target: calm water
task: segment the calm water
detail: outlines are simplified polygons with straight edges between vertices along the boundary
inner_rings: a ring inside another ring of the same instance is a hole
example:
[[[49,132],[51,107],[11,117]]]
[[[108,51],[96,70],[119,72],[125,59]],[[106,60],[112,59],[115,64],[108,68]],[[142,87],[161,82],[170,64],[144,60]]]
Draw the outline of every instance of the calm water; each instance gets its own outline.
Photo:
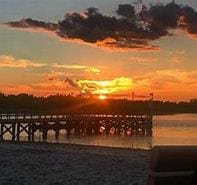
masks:
[[[69,143],[78,144],[92,145],[103,146],[117,147],[136,148],[148,149],[156,145],[197,145],[197,114],[176,114],[178,115],[173,115],[155,116],[154,119],[153,137],[143,137],[119,136],[113,136],[115,135],[107,136],[103,135],[99,136],[84,137],[72,137],[68,139],[63,131],[62,134],[61,132],[59,141],[55,141],[55,133],[49,131],[48,137],[48,141],[51,142]],[[42,136],[38,134],[36,138],[37,141],[41,140]],[[26,140],[26,137],[20,139]]]

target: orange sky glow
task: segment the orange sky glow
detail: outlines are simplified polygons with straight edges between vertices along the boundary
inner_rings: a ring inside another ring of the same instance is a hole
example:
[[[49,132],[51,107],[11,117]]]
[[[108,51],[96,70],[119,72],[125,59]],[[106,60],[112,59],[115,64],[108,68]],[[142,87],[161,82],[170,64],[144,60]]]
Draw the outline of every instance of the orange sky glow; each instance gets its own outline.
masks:
[[[0,87],[2,92],[9,94],[27,93],[39,96],[46,96],[52,94],[67,94],[72,93],[76,95],[81,93],[87,95],[98,95],[99,99],[105,99],[106,97],[115,98],[126,98],[130,99],[132,92],[139,94],[146,95],[153,91],[157,99],[166,99],[178,101],[180,99],[188,99],[195,98],[197,90],[197,82],[196,84],[197,70],[192,70],[188,71],[182,70],[157,70],[153,72],[149,72],[144,74],[136,75],[132,78],[123,76],[112,78],[108,80],[100,80],[105,78],[101,68],[95,66],[81,65],[71,65],[51,64],[37,63],[33,61],[22,59],[16,59],[10,56],[0,56],[0,70],[5,69],[3,70],[9,71],[9,77],[3,73],[4,79],[1,77]],[[73,80],[69,83],[65,81],[68,71],[75,73],[82,73],[86,78]],[[32,78],[32,71],[49,67],[51,72],[47,73],[42,73],[35,74]],[[108,72],[113,76],[114,70]]]
[[[16,94],[25,93],[32,94],[36,96],[45,96],[57,94],[72,95],[94,96],[101,100],[108,98],[124,98],[131,99],[133,91],[138,99],[146,99],[150,93],[154,93],[154,99],[158,100],[173,101],[189,101],[192,99],[197,99],[197,35],[195,31],[191,31],[186,23],[186,17],[182,16],[178,20],[176,29],[170,29],[168,34],[154,39],[148,36],[140,37],[140,33],[128,33],[127,37],[113,38],[109,35],[103,39],[99,39],[94,42],[88,42],[88,39],[73,38],[68,36],[62,37],[55,30],[47,31],[46,29],[28,26],[27,29],[8,26],[3,24],[9,21],[20,20],[17,15],[13,14],[0,21],[0,92],[7,94]],[[49,14],[42,20],[46,23],[53,15],[48,18]],[[0,8],[0,18],[3,17],[1,6]],[[99,33],[104,31],[100,28]],[[32,15],[36,15],[33,10]]]

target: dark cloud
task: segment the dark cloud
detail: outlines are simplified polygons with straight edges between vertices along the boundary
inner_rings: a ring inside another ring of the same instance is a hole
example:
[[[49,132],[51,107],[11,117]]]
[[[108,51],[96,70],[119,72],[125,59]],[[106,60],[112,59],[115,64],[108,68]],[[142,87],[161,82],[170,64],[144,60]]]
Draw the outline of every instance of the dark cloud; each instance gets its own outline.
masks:
[[[183,22],[184,23],[186,24],[182,25],[186,27],[188,32],[192,34],[197,34],[197,12],[195,10],[188,6],[184,6],[186,7],[183,7],[180,15],[182,16]]]
[[[81,89],[77,83],[71,79],[70,78],[66,78],[65,83],[67,83],[71,86],[80,90]]]
[[[87,9],[84,13],[67,13],[62,21],[59,21],[58,24],[52,23],[48,23],[40,21],[29,19],[24,19],[20,21],[16,22],[9,22],[8,24],[13,27],[32,28],[40,28],[51,31],[55,32],[59,37],[66,39],[80,39],[88,43],[102,43],[103,41],[111,39],[114,42],[107,42],[102,46],[109,47],[126,49],[124,48],[148,50],[154,50],[158,47],[150,45],[149,41],[157,39],[161,37],[169,34],[168,29],[176,28],[181,27],[186,29],[189,33],[193,34],[197,34],[197,12],[192,8],[188,6],[183,6],[172,2],[166,5],[161,4],[151,5],[149,9],[143,4],[140,11],[136,12],[134,6],[127,4],[123,5],[119,5],[118,10],[116,11],[119,17],[102,15],[97,8],[92,7]]]
[[[95,87],[95,86],[87,84],[83,85],[80,83],[77,82],[79,81],[75,81],[69,78],[66,78],[65,83],[66,83],[77,90],[78,90],[81,95],[86,95],[84,96],[88,95],[92,95],[92,91],[98,88]]]
[[[58,24],[47,22],[40,21],[31,19],[32,18],[26,18],[28,19],[23,19],[19,21],[9,22],[8,24],[13,27],[28,28],[41,28],[51,31],[56,31],[58,28]]]

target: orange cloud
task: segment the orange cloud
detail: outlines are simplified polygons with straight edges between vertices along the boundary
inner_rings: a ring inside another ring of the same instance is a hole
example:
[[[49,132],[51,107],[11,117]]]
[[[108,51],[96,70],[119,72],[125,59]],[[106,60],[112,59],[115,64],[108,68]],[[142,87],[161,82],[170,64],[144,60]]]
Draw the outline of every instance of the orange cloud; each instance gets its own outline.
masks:
[[[189,90],[193,91],[195,89],[191,89],[191,84],[197,91],[197,82],[195,78],[196,75],[197,77],[197,71],[192,71],[174,70],[158,70],[152,73],[149,73],[145,75],[139,76],[134,79],[137,89],[142,89],[167,92],[170,91],[174,91],[181,90],[179,91],[185,90],[183,91]]]
[[[197,79],[196,81],[197,74],[197,70],[189,71],[185,70],[178,70],[174,69],[176,70],[158,70],[154,72],[150,72],[146,74],[137,76],[133,79],[134,85],[134,91],[140,94],[154,92],[155,97],[156,99],[165,100],[187,101],[188,100],[197,97]]]
[[[152,63],[157,61],[157,59],[155,58],[149,58],[145,57],[147,58],[141,57],[137,57],[133,56],[135,57],[130,57],[131,62],[142,63]]]
[[[64,81],[58,81],[54,82],[42,82],[27,84],[22,84],[4,85],[0,85],[1,92],[8,94],[17,94],[24,93],[33,94],[39,96],[46,96],[54,94],[66,94],[72,91],[69,91],[69,87],[65,85]]]
[[[115,78],[111,80],[89,80],[83,79],[76,81],[69,79],[66,80],[66,85],[64,80],[56,80],[47,82],[43,80],[42,81],[28,84],[20,84],[4,85],[0,85],[0,88],[2,92],[9,94],[11,93],[16,94],[25,92],[30,94],[46,96],[52,94],[65,94],[72,93],[76,94],[79,93],[83,93],[86,95],[96,95],[101,94],[106,95],[110,97],[117,98],[130,98],[132,90],[138,94],[147,94],[154,91],[155,98],[163,99],[178,100],[187,100],[192,98],[196,98],[197,87],[197,83],[196,79],[197,75],[197,71],[169,70],[157,70],[157,71],[143,75],[140,75],[134,78],[124,77]]]
[[[160,50],[160,48],[156,46],[150,45],[149,45],[147,41],[142,39],[143,40],[138,39],[138,40],[133,39],[127,40],[126,39],[122,40],[117,40],[110,38],[108,38],[102,41],[97,41],[95,45],[100,48],[110,52],[119,52],[136,51],[136,52],[143,51],[153,51],[155,52]]]
[[[63,64],[53,63],[51,64],[37,63],[30,60],[22,59],[17,59],[11,56],[1,55],[0,56],[0,68],[5,68],[3,67],[10,68],[27,68],[31,67],[38,68],[40,69],[37,69],[41,74],[43,68],[43,73],[45,71],[49,72],[54,74],[55,72],[57,75],[61,75],[61,76],[65,74],[65,70],[64,72],[62,71],[63,69],[72,70],[81,70],[88,73],[100,74],[101,72],[101,70],[95,67],[91,66],[81,65],[73,64],[67,65],[69,64]],[[35,72],[36,72],[36,68],[34,71]]]
[[[10,56],[1,55],[0,58],[0,67],[15,68],[20,68],[35,67],[40,67],[45,66],[45,64],[37,63],[35,63],[29,60],[21,59],[15,59],[14,57]]]
[[[82,65],[72,65],[58,64],[53,64],[52,66],[56,68],[72,69],[80,70],[84,70],[86,72],[94,73],[99,74],[101,72],[100,69],[99,69],[95,67]]]
[[[97,80],[82,80],[74,81],[68,78],[66,82],[70,84],[73,87],[77,89],[82,93],[97,94],[108,94],[119,93],[127,91],[133,88],[133,80],[130,78],[123,77],[119,77],[112,80],[105,80],[101,81]]]

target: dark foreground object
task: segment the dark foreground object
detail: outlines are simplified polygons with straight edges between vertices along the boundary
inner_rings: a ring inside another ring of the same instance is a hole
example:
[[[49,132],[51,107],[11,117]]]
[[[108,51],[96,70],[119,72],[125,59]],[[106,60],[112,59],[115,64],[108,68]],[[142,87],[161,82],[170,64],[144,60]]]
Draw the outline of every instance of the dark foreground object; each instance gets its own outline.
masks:
[[[0,143],[0,185],[146,185],[148,174],[149,157],[150,151],[114,148],[86,146],[62,144],[47,144],[41,143],[37,144],[25,143],[14,144],[5,142],[7,143]]]
[[[148,185],[197,185],[197,146],[170,146],[161,147],[158,146],[153,148],[152,152],[150,168],[150,173],[149,178]]]

